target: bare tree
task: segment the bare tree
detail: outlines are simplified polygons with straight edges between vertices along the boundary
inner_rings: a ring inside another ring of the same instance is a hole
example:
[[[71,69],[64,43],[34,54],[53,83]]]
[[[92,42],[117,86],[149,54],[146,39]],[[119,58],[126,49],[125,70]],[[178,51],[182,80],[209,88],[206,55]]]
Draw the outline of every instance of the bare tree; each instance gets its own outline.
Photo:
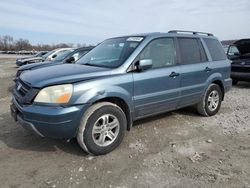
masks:
[[[0,36],[0,50],[3,51],[16,51],[25,50],[29,51],[33,50],[38,51],[49,51],[58,48],[63,48],[72,47],[75,46],[71,43],[67,43],[51,44],[52,45],[45,44],[41,44],[31,45],[29,41],[29,40],[21,38],[20,38],[16,40],[11,36],[7,35],[3,35],[5,36]],[[78,47],[88,46],[85,43],[79,44],[81,43],[77,44],[77,48]]]
[[[29,40],[20,38],[21,39],[18,39],[15,43],[15,50],[20,50],[18,51],[23,50],[32,50],[32,47],[30,43],[29,44]]]

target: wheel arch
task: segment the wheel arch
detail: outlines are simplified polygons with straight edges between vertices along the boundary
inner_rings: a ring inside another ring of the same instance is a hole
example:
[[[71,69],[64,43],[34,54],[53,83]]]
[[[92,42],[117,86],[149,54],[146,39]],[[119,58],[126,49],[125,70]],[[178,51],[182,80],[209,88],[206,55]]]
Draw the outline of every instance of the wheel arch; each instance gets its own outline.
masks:
[[[95,101],[95,102],[91,103],[94,104],[101,102],[109,102],[114,104],[118,106],[122,109],[126,116],[127,122],[127,128],[128,132],[130,130],[132,126],[133,120],[130,107],[129,106],[125,101],[125,100],[119,97],[113,96],[108,96],[110,97],[105,97]]]
[[[223,82],[220,80],[215,80],[211,83],[218,85],[220,88],[222,92],[222,100],[224,100],[224,94],[225,94]]]
[[[212,74],[208,79],[207,83],[207,87],[211,84],[217,84],[220,88],[222,92],[222,100],[224,100],[224,98],[225,90],[223,80],[222,82],[223,78],[222,75],[219,73],[214,73],[216,74]]]

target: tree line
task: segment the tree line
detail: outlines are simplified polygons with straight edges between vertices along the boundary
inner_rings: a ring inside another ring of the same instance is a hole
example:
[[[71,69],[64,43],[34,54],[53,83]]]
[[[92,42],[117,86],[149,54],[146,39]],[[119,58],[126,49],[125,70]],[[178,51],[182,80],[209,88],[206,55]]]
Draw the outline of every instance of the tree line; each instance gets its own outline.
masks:
[[[31,42],[27,39],[19,38],[20,39],[15,39],[11,36],[9,35],[5,35],[1,36],[0,34],[0,51],[20,51],[24,50],[31,51],[49,51],[58,48],[64,48],[71,47],[75,46],[71,43],[67,43],[51,44],[36,44],[36,45],[29,43]],[[77,44],[76,47],[88,46],[86,44]]]

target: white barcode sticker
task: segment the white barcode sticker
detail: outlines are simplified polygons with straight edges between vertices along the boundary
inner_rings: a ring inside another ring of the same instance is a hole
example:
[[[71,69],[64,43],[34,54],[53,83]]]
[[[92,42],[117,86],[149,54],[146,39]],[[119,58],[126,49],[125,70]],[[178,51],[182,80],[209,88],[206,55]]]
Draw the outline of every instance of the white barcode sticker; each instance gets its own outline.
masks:
[[[127,42],[128,41],[141,42],[143,39],[143,37],[131,37],[127,38]]]

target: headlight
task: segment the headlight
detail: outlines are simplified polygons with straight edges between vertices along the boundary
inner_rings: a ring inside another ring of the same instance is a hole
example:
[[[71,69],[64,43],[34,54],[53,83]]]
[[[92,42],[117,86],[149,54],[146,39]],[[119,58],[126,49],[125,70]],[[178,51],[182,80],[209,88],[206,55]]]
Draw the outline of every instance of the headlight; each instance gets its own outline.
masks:
[[[34,101],[34,102],[45,103],[54,103],[59,104],[68,103],[72,95],[73,89],[73,88],[72,84],[63,84],[65,85],[60,85],[47,87],[41,90],[36,97]]]

